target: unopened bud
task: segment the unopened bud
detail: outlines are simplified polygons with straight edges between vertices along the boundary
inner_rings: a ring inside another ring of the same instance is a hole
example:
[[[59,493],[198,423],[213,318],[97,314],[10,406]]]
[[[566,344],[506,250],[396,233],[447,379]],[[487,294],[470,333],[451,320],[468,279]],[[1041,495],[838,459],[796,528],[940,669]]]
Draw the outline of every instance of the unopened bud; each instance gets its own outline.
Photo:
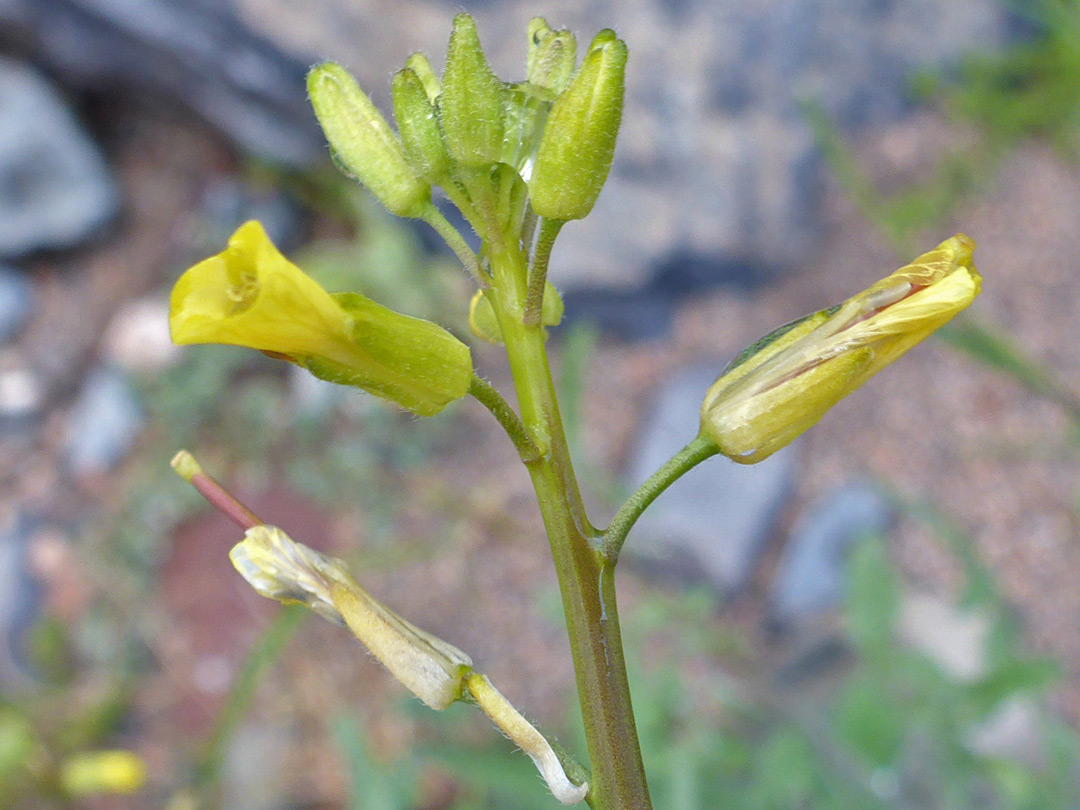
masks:
[[[354,580],[343,561],[320,553],[291,539],[277,527],[261,525],[248,530],[243,541],[230,550],[230,558],[238,571],[259,594],[284,602],[303,604],[331,621],[347,627],[400,682],[427,705],[436,710],[445,709],[462,696],[465,677],[471,672],[472,662],[467,655],[452,645],[418,628],[376,600]]]
[[[559,220],[581,219],[591,211],[609,173],[622,113],[627,52],[625,44],[609,30],[598,34],[584,60],[568,86],[556,100],[548,117],[539,146],[534,170],[529,181],[530,196],[534,210],[543,217]]]
[[[497,344],[503,343],[503,337],[492,306],[483,291],[477,291],[470,302],[469,323],[471,331],[478,337],[490,343]],[[541,313],[541,324],[546,327],[558,326],[564,314],[564,305],[560,293],[550,282],[546,282]]]
[[[410,167],[401,143],[382,115],[348,72],[337,63],[325,63],[310,69],[307,82],[310,99],[316,115],[338,162],[364,185],[394,214],[405,217],[418,217],[430,200],[430,187],[419,178]]]
[[[475,167],[492,165],[499,161],[503,147],[505,91],[502,82],[495,76],[484,55],[478,38],[475,23],[469,15],[462,13],[455,17],[442,79],[442,90],[439,103],[440,119],[447,147],[452,157],[465,166]]]
[[[430,102],[434,103],[442,91],[439,79],[431,65],[427,56],[421,52],[415,52],[406,59],[405,68],[413,71],[420,80]]]
[[[529,47],[527,62],[527,81],[536,87],[548,90],[557,95],[565,89],[573,74],[576,60],[576,37],[568,30],[552,30],[542,16],[531,19],[528,25]]]
[[[434,108],[426,93],[421,80],[411,69],[405,68],[396,73],[393,80],[393,94],[394,112],[405,153],[410,166],[416,174],[429,183],[437,183],[447,172],[450,165],[450,158],[445,145]]]
[[[778,329],[741,353],[707,392],[701,411],[701,431],[712,439],[722,453],[738,463],[754,463],[768,457],[814,425],[833,405],[968,306],[980,291],[981,280],[972,263],[973,241],[961,233],[840,305],[805,317]]]

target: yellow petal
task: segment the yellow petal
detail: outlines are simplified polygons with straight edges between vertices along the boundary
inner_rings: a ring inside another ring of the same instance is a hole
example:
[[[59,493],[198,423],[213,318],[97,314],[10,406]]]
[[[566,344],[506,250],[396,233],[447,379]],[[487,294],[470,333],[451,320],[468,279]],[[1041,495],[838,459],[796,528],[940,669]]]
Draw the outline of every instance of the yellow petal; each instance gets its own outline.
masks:
[[[180,344],[203,343],[222,343],[242,346],[291,356],[313,354],[331,357],[348,357],[349,318],[326,291],[279,252],[258,222],[248,221],[233,234],[225,251],[198,264],[186,271],[177,282],[170,297],[170,328],[173,341]]]

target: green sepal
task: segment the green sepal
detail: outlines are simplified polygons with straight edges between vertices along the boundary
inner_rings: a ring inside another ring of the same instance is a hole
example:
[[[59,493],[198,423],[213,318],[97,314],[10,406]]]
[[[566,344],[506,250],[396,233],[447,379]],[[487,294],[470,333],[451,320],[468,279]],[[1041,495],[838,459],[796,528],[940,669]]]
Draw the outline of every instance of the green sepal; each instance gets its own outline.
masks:
[[[492,183],[494,188],[496,209],[498,213],[500,225],[504,234],[514,239],[519,232],[528,199],[528,187],[514,168],[504,163],[496,164],[492,177]]]
[[[470,348],[445,329],[431,322],[398,313],[356,293],[338,293],[331,296],[353,320],[353,332],[357,357],[349,367],[321,357],[309,356],[292,358],[317,377],[334,383],[356,387],[393,402],[419,416],[431,416],[441,411],[447,404],[464,396],[468,391],[473,371]]]
[[[473,334],[491,344],[503,344],[503,337],[493,307],[483,291],[476,291],[470,303],[469,324]],[[564,312],[564,305],[560,293],[550,282],[546,282],[541,314],[541,322],[544,327],[554,327],[560,325]]]
[[[443,140],[435,109],[428,97],[421,79],[411,68],[404,68],[394,75],[392,89],[394,112],[407,161],[414,172],[428,183],[436,183],[447,174],[450,166],[450,157]]]
[[[463,166],[474,167],[491,165],[499,161],[503,147],[505,94],[503,83],[495,76],[484,55],[477,34],[475,23],[468,14],[460,14],[455,17],[442,79],[439,106],[440,121],[450,155]]]
[[[563,221],[584,218],[591,210],[607,178],[611,165],[622,112],[625,85],[626,45],[610,31],[602,31],[594,40],[587,55],[565,91],[556,99],[547,120],[537,153],[535,166],[529,181],[530,194],[534,210],[543,217]]]

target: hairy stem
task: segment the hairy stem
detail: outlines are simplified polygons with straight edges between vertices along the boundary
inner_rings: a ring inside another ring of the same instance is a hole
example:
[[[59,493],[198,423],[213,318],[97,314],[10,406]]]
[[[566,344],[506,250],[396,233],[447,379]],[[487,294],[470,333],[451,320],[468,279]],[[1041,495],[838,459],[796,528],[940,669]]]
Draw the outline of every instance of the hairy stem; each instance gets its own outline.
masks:
[[[699,435],[670,459],[646,480],[626,501],[619,509],[602,538],[601,552],[609,564],[614,566],[629,532],[640,516],[651,503],[676,480],[698,464],[720,452],[718,446],[707,436]]]
[[[478,258],[458,231],[433,204],[428,203],[420,218],[433,228],[442,238],[482,288],[486,288],[490,282],[481,270]]]
[[[542,454],[533,438],[516,413],[496,389],[486,381],[474,373],[468,392],[490,411],[506,432],[526,465],[534,464],[540,459]]]
[[[560,220],[542,219],[533,261],[528,276],[528,286],[523,317],[524,323],[528,326],[534,326],[541,323],[543,298],[546,284],[549,261],[556,237],[565,223]]]

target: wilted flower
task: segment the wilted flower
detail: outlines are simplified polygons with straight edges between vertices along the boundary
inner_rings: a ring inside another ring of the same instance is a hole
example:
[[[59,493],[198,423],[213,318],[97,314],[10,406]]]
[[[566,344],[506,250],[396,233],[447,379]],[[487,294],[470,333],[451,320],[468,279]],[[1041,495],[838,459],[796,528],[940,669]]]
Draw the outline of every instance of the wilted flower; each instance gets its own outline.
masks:
[[[723,454],[740,463],[753,463],[770,456],[816,423],[830,407],[968,306],[979,292],[982,280],[971,263],[974,241],[960,233],[844,303],[779,328],[741,353],[707,392],[702,408],[702,432],[713,439]]]
[[[248,530],[243,541],[233,547],[229,555],[235,567],[259,594],[284,602],[304,604],[327,619],[347,627],[398,680],[432,709],[445,709],[462,695],[464,679],[472,670],[472,660],[457,648],[418,628],[377,601],[354,580],[341,560],[325,555],[294,541],[276,527],[260,525]]]
[[[225,251],[188,269],[177,282],[170,297],[170,328],[173,341],[180,344],[221,343],[244,346],[280,356],[304,367],[322,379],[359,388],[392,401],[421,416],[432,415],[467,393],[473,371],[469,348],[443,328],[429,322],[397,313],[355,293],[330,294],[283,256],[271,242],[259,222],[248,221],[233,234]]]

